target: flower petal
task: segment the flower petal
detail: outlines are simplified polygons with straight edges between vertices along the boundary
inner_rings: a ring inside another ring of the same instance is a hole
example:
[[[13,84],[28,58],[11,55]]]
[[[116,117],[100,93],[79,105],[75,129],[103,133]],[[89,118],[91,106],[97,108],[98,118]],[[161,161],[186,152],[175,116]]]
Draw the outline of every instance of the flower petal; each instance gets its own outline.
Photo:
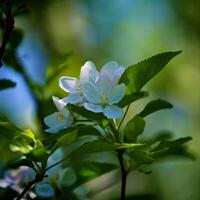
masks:
[[[52,98],[55,105],[58,111],[60,111],[64,109],[65,105],[64,101],[63,100],[58,98],[58,97],[53,96]]]
[[[103,110],[102,106],[98,105],[96,105],[88,103],[84,103],[83,105],[86,109],[95,113],[99,113],[104,111]]]
[[[124,72],[125,71],[125,67],[124,66],[120,66],[115,70],[114,75],[113,82],[117,83]]]
[[[113,61],[111,61],[104,65],[100,73],[100,75],[105,76],[106,76],[110,79],[113,84],[116,84],[119,80],[125,69],[123,66],[118,66],[118,63]]]
[[[59,80],[59,86],[65,91],[69,93],[77,93],[77,85],[79,84],[79,80],[75,79],[77,78],[69,77],[61,77]]]
[[[104,115],[108,118],[121,118],[123,115],[123,109],[116,106],[117,105],[112,105],[110,106],[106,106],[106,107],[103,112]]]
[[[65,128],[66,128],[67,124],[67,122],[66,118],[62,118],[58,116],[63,113],[58,112],[54,112],[54,113],[44,118],[44,122],[49,128],[44,131],[51,133],[56,133]]]
[[[73,93],[75,94],[70,94],[70,95],[64,98],[63,97],[63,102],[66,104],[71,103],[69,104],[73,104],[82,103],[83,99],[83,95],[82,97],[79,93]]]
[[[55,112],[49,115],[44,118],[44,123],[48,126],[50,127],[55,125],[57,121],[57,113],[59,112]]]
[[[109,96],[109,104],[111,105],[117,103],[124,97],[126,89],[126,87],[124,83],[120,84],[115,86],[114,87]]]
[[[66,128],[65,124],[59,124],[55,125],[46,129],[45,128],[45,132],[54,134],[57,133],[62,130]]]
[[[82,88],[82,92],[87,101],[89,101],[91,103],[98,104],[100,101],[100,96],[98,92],[97,88],[93,83],[89,82],[88,82],[84,84]]]
[[[114,61],[112,61],[107,63],[106,63],[102,68],[100,72],[101,75],[107,75],[105,76],[109,75],[108,76],[112,75],[114,71],[115,71],[118,66],[118,63]]]
[[[90,61],[88,61],[82,66],[80,74],[80,79],[82,82],[86,82],[90,81],[95,82],[98,76],[98,72],[94,63]]]
[[[103,95],[108,96],[112,90],[113,87],[112,82],[107,78],[109,77],[104,76],[100,76],[96,84],[96,85],[98,92],[100,95],[101,96]]]

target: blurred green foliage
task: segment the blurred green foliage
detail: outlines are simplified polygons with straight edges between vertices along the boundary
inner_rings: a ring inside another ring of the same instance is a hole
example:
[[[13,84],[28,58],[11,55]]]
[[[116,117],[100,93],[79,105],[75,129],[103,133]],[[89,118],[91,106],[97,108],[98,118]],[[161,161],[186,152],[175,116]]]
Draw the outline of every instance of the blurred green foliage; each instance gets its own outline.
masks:
[[[173,114],[154,116],[148,116],[146,121],[150,122],[141,141],[147,138],[153,138],[154,134],[162,127],[177,132],[177,136],[193,136],[193,141],[189,144],[190,149],[196,156],[196,162],[184,161],[176,157],[171,162],[163,160],[152,167],[153,173],[147,177],[139,174],[132,175],[128,189],[129,199],[152,199],[175,200],[199,200],[200,196],[199,188],[200,184],[199,168],[200,164],[199,160],[200,130],[199,120],[200,116],[200,94],[199,90],[200,78],[200,61],[199,57],[200,51],[200,25],[200,3],[194,0],[190,1],[166,0],[162,1],[128,0],[107,1],[101,0],[94,1],[90,0],[65,0],[49,1],[27,0],[29,15],[16,17],[16,27],[15,36],[11,37],[11,42],[3,61],[8,65],[14,65],[15,70],[27,74],[17,58],[16,49],[19,44],[23,42],[22,35],[26,36],[33,31],[37,33],[49,56],[49,66],[46,75],[46,86],[32,81],[32,76],[24,75],[24,79],[31,84],[34,91],[33,99],[37,101],[38,116],[32,116],[33,120],[37,117],[38,125],[35,129],[37,133],[44,125],[40,123],[42,118],[54,110],[51,100],[52,95],[64,96],[63,92],[58,89],[58,77],[63,75],[78,76],[79,69],[86,60],[93,60],[100,66],[109,60],[116,60],[127,66],[155,53],[169,50],[182,49],[183,53],[174,61],[170,63],[167,69],[156,78],[145,89],[151,88],[151,96],[162,97],[169,100],[175,104]],[[78,174],[81,180],[88,180],[106,171],[108,172],[115,168],[112,162],[105,167],[95,167],[94,163],[84,163],[78,162],[73,167],[78,169]],[[91,191],[91,199],[111,199],[113,194],[119,189],[111,184],[108,188],[103,188],[99,196],[96,191],[99,185],[103,185],[105,180],[97,181],[92,189],[91,185],[87,186]],[[1,143],[2,165],[14,158],[9,149],[8,138],[2,136]],[[137,103],[131,109],[130,114],[140,112],[147,102],[145,98],[141,103]],[[170,144],[166,144],[162,138],[160,148]],[[7,83],[4,87],[13,86],[13,83]],[[88,170],[77,168],[81,165]],[[103,154],[98,154],[100,162]],[[86,154],[82,159],[88,159]],[[183,150],[179,148],[177,154]],[[8,54],[11,59],[6,59]],[[66,161],[66,166],[71,161]],[[148,172],[150,169],[142,169]],[[169,151],[167,156],[172,155]],[[108,159],[113,157],[109,154]],[[23,122],[23,116],[20,117]]]

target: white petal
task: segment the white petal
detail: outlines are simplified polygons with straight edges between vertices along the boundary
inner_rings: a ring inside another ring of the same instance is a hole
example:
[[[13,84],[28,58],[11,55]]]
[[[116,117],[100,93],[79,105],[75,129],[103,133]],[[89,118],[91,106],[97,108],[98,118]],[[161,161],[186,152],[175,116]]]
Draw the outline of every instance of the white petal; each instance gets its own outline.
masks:
[[[35,191],[38,195],[39,196],[43,198],[50,198],[55,196],[55,192],[53,187],[48,183],[38,183],[35,187]]]
[[[60,111],[64,109],[65,105],[65,104],[62,99],[60,99],[57,97],[53,96],[52,98],[55,105],[58,111]]]
[[[65,125],[66,124],[58,124],[56,125],[55,125],[51,127],[50,127],[47,129],[45,129],[45,132],[52,133],[57,133],[62,130],[66,128]]]
[[[110,62],[104,65],[100,73],[100,75],[105,76],[106,76],[110,79],[113,84],[116,84],[119,80],[125,69],[124,66],[118,66],[117,62],[111,61],[113,62]]]
[[[77,85],[79,84],[79,80],[75,79],[77,78],[69,77],[61,77],[59,80],[59,86],[65,91],[69,93],[76,93],[77,91]]]
[[[44,122],[47,126],[51,127],[49,126],[54,126],[56,124],[57,120],[57,113],[59,112],[56,112],[52,113],[53,114],[47,116],[47,117],[44,118]]]
[[[122,84],[114,86],[114,87],[109,96],[109,104],[111,105],[117,103],[124,97],[126,89],[126,87],[124,83],[122,83]]]
[[[101,95],[105,95],[108,96],[112,90],[113,87],[112,82],[107,78],[109,77],[104,76],[100,76],[96,84],[97,89],[99,94]]]
[[[124,72],[125,71],[125,67],[124,66],[120,66],[115,70],[113,79],[114,83],[117,83]]]
[[[105,76],[109,75],[108,76],[112,75],[114,71],[115,71],[118,66],[117,62],[112,61],[107,63],[102,67],[102,68],[100,72],[101,75],[107,75]]]
[[[88,61],[82,66],[80,74],[80,80],[84,82],[86,82],[90,81],[95,82],[98,76],[98,72],[94,63],[90,61]]]
[[[102,106],[98,105],[96,105],[88,103],[85,103],[83,104],[86,109],[95,113],[99,113],[104,111],[103,110]]]
[[[120,108],[115,105],[110,105],[112,106],[106,106],[106,107],[103,112],[106,117],[109,118],[121,118],[123,115],[123,109]]]
[[[67,97],[63,98],[64,103],[67,104],[69,103],[72,104],[82,103],[83,99],[83,95],[82,97],[79,93],[73,93],[75,94],[71,94]]]
[[[100,102],[100,98],[97,88],[93,83],[89,82],[88,82],[84,84],[82,88],[82,90],[83,94],[87,101],[91,103],[98,104]]]
[[[63,118],[64,119],[60,119],[59,116],[62,113],[56,112],[54,112],[54,113],[44,118],[44,123],[50,128],[46,130],[46,132],[55,133],[56,133],[65,128],[67,123],[67,120]]]
[[[67,123],[65,128],[70,127],[72,124],[74,120],[74,117],[71,113],[68,118]]]

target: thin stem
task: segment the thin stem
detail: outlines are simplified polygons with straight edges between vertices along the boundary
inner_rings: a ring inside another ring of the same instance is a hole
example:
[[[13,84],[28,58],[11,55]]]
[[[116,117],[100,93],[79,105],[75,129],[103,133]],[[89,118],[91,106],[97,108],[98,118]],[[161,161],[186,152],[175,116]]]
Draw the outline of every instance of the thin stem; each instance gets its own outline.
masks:
[[[127,173],[126,169],[124,165],[123,158],[123,152],[124,151],[120,150],[116,152],[118,153],[117,154],[120,166],[121,172],[121,189],[120,200],[125,200],[126,198],[126,183],[128,172]]]
[[[63,162],[65,160],[69,158],[69,156],[66,157],[57,162],[46,168],[46,172],[47,171],[56,166]]]
[[[120,122],[120,123],[118,127],[118,132],[125,118],[130,106],[130,103],[127,107],[122,119]]]
[[[119,134],[116,128],[115,127],[114,123],[112,122],[114,121],[110,121],[109,126],[111,130],[114,135],[115,139],[116,142],[120,142],[119,135]]]
[[[45,174],[39,175],[41,174],[37,174],[34,180],[31,181],[27,184],[22,192],[23,193],[20,193],[16,199],[17,200],[21,200],[24,196],[32,187],[34,185],[37,183],[42,181],[45,176],[43,175]]]

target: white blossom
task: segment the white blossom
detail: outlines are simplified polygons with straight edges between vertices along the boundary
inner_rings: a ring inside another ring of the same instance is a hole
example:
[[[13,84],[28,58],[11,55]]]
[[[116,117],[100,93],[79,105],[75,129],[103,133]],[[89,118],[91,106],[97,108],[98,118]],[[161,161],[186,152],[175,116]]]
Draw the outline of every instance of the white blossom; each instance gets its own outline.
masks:
[[[53,101],[58,111],[44,118],[44,121],[45,123],[49,128],[44,131],[51,133],[56,133],[63,129],[67,128],[67,127],[71,126],[71,125],[73,121],[73,116],[70,112],[70,111],[66,109],[66,105],[63,100],[53,96]]]

